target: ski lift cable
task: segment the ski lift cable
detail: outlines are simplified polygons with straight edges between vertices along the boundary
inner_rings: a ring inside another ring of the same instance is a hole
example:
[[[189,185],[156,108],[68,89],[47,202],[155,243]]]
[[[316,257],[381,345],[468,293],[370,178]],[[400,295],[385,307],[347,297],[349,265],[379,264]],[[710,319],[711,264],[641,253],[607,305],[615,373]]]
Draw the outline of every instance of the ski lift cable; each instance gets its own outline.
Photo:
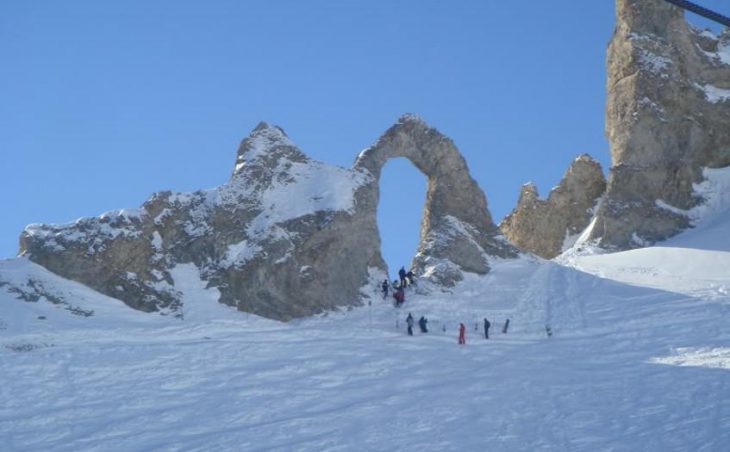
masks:
[[[675,5],[689,11],[730,28],[730,18],[686,0],[664,0],[667,2]]]

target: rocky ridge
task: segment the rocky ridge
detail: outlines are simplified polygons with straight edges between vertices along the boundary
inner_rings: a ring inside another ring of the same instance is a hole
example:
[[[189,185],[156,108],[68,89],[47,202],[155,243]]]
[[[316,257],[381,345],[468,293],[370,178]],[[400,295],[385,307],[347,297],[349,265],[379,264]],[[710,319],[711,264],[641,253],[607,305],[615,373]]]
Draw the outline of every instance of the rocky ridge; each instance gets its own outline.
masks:
[[[361,153],[352,169],[340,168],[312,160],[297,148],[281,128],[261,122],[241,144],[230,181],[214,189],[187,193],[160,192],[152,196],[140,209],[115,211],[63,225],[29,225],[21,235],[20,255],[63,277],[77,281],[140,310],[182,316],[184,311],[173,275],[176,265],[193,263],[208,286],[220,291],[219,301],[244,311],[276,319],[286,320],[362,303],[362,290],[386,276],[376,221],[380,170],[389,158],[407,156],[429,179],[419,250],[413,264],[418,273],[437,287],[450,287],[462,278],[462,272],[488,273],[490,256],[513,257],[519,251],[505,241],[490,217],[485,196],[469,174],[466,163],[453,142],[415,116],[405,115],[372,146]]]

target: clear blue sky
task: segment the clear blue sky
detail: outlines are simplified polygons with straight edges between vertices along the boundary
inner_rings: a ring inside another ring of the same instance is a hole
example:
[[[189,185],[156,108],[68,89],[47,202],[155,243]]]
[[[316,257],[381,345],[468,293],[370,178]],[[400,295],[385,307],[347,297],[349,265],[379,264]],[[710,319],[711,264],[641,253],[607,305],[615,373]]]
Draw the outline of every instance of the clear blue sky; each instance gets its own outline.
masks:
[[[415,112],[454,140],[466,158],[473,175],[485,192],[496,223],[514,207],[521,183],[534,180],[543,196],[556,184],[574,156],[588,152],[608,167],[608,148],[603,131],[605,49],[613,29],[613,0],[531,0],[233,1],[8,1],[0,2],[0,251],[0,258],[16,254],[18,237],[25,224],[66,222],[112,209],[139,206],[151,193],[166,189],[189,191],[223,184],[231,172],[238,143],[262,119],[282,126],[301,149],[315,159],[349,167],[359,151],[370,144],[403,112]],[[384,255],[392,268],[408,263],[415,250],[426,179],[407,162],[395,161],[387,164],[381,189],[380,223]],[[730,14],[726,0],[703,0],[704,5]]]

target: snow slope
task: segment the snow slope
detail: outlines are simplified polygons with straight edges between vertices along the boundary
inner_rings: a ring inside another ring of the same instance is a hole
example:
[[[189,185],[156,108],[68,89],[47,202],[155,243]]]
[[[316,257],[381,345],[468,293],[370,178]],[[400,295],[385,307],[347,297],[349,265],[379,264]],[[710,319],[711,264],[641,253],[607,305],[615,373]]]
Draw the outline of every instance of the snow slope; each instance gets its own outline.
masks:
[[[722,451],[730,444],[730,251],[727,241],[730,216],[721,201],[700,216],[696,228],[660,246],[616,254],[563,257],[563,264],[528,258],[492,262],[493,271],[485,277],[470,277],[450,293],[423,295],[410,291],[404,308],[397,309],[380,297],[376,284],[362,289],[371,296],[372,306],[281,324],[218,305],[216,289],[207,289],[194,265],[180,265],[171,272],[184,300],[183,319],[138,313],[75,282],[66,281],[23,259],[0,261],[0,346],[0,443],[2,451],[253,450],[553,450]],[[56,304],[42,297],[34,302],[19,301],[12,288],[31,283],[65,293],[68,304]],[[429,318],[430,333],[406,336],[403,322],[408,312]],[[467,325],[467,345],[456,345],[456,330],[460,321]],[[492,322],[489,341],[478,330],[485,316]],[[507,335],[500,332],[506,318],[512,322]],[[77,314],[94,310],[90,317]]]
[[[725,300],[730,294],[730,230],[730,168],[705,170],[706,181],[695,186],[696,193],[707,201],[690,211],[678,211],[691,219],[695,227],[655,246],[609,254],[598,253],[588,246],[578,252],[571,250],[559,257],[557,261],[594,275],[640,286],[657,288],[699,298]]]

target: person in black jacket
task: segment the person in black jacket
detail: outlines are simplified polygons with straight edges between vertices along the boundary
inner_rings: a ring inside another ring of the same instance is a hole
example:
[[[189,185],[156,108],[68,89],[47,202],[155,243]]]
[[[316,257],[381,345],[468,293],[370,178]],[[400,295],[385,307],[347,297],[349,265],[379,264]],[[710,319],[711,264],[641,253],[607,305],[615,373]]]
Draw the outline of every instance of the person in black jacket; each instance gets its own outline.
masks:
[[[428,333],[427,325],[428,321],[425,317],[426,316],[422,316],[419,320],[419,325],[422,333]]]
[[[405,267],[401,267],[398,273],[400,280],[400,287],[405,288],[406,286],[406,272],[404,268]]]
[[[487,318],[484,318],[484,329],[485,339],[489,339],[489,329],[491,325]]]
[[[407,325],[408,335],[411,336],[413,335],[413,328],[414,320],[411,314],[412,313],[409,313],[406,320]]]
[[[381,286],[384,300],[387,299],[388,294],[389,290],[389,282],[386,278],[386,280],[384,280]]]

